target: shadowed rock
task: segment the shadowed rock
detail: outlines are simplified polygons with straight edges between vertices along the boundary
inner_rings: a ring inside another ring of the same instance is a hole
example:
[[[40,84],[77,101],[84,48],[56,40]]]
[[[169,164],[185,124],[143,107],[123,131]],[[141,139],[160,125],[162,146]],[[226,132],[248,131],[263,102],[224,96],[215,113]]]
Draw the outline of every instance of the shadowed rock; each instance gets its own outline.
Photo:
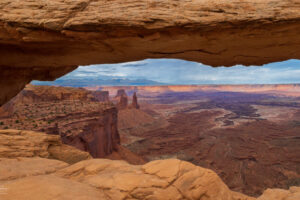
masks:
[[[116,98],[120,97],[124,95],[124,96],[128,96],[127,95],[124,89],[119,89],[118,88],[117,93],[115,97]]]
[[[128,105],[128,98],[126,94],[126,96],[123,94],[117,98],[119,99],[117,105],[118,110],[126,109]]]
[[[136,92],[134,92],[132,99],[132,104],[131,102],[130,108],[132,108],[139,109],[140,107],[138,103]]]

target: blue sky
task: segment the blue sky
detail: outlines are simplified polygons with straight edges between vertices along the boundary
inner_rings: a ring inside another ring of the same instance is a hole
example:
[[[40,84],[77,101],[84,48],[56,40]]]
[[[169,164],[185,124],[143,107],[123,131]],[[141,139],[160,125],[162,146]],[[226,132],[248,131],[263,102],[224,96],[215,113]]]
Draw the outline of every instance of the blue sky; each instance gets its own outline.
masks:
[[[144,60],[117,64],[105,64],[80,67],[76,70],[50,84],[69,82],[80,81],[96,85],[92,82],[98,80],[97,84],[114,85],[135,85],[172,84],[277,84],[300,83],[300,60],[290,60],[282,62],[271,63],[263,66],[249,66],[247,67],[239,65],[231,67],[219,67],[215,68],[195,62],[191,62],[183,60],[173,59],[148,59]],[[35,83],[41,84],[39,81]]]

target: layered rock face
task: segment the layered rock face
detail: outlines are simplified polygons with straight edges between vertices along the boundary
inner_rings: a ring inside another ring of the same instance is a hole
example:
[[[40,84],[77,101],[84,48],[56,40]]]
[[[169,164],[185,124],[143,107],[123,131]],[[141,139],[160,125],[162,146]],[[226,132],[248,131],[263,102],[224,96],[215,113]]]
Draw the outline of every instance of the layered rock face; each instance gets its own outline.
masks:
[[[10,128],[34,130],[42,131],[51,134],[56,134],[61,136],[63,142],[82,150],[90,152],[92,156],[97,158],[106,156],[117,150],[120,140],[117,128],[117,109],[109,102],[99,102],[99,100],[107,100],[108,96],[107,92],[99,92],[95,93],[84,89],[76,88],[57,87],[49,86],[35,86],[29,85],[14,99],[2,108],[2,119],[0,119],[2,123],[1,128]]]
[[[56,135],[50,135],[40,132],[29,131],[13,130],[10,129],[6,130],[0,130],[0,159],[3,158],[31,157],[35,157],[50,158],[60,160],[69,163],[75,163],[86,159],[90,159],[91,157],[89,153],[81,151],[73,147],[63,144],[62,144],[60,136]]]
[[[109,101],[109,92],[107,91],[93,91],[92,93],[95,98],[99,101],[101,101],[105,102]]]
[[[12,102],[14,104],[19,103],[17,104],[22,104],[46,102],[70,101],[84,101],[101,102],[105,102],[109,101],[109,92],[107,91],[89,91],[85,89],[81,88],[64,87],[54,86],[40,86],[28,84],[15,98]]]
[[[37,0],[16,2],[5,0],[0,3],[1,11],[0,15],[1,27],[1,57],[7,59],[1,59],[0,66],[21,67],[31,67],[36,66],[36,68],[74,66],[100,63],[121,62],[154,57],[174,57],[198,61],[209,65],[259,64],[291,58],[299,58],[298,36],[299,0],[282,1],[276,0],[249,0],[243,1],[239,0],[183,1],[179,2],[174,0],[165,2],[149,1],[104,1],[100,0],[90,1],[84,0],[67,2],[58,0],[43,2]]]
[[[118,146],[120,143],[120,139],[117,127],[117,110],[115,107],[111,107],[111,108],[103,110],[102,112],[94,113],[87,113],[86,117],[85,115],[76,116],[71,123],[66,124],[61,127],[62,130],[69,130],[62,133],[61,136],[64,143],[69,144],[78,148],[79,149],[90,152],[91,155],[95,158],[102,158],[110,154],[114,151],[118,151]],[[80,129],[80,131],[76,130]]]
[[[47,86],[30,86],[25,88],[18,96],[1,108],[0,113],[0,129],[7,129],[9,128],[18,129],[32,130],[45,132],[52,135],[60,135],[62,142],[75,147],[78,149],[89,152],[95,158],[123,159],[133,164],[141,164],[145,163],[144,159],[134,154],[124,147],[120,146],[120,138],[118,130],[118,110],[111,102],[107,101],[108,97],[108,92],[93,92],[78,88],[71,88]],[[104,100],[106,102],[98,102]]]
[[[299,35],[300,4],[298,0],[283,1],[279,0],[230,0],[178,1],[174,0],[166,1],[147,0],[137,1],[124,1],[119,0],[111,1],[95,0],[63,1],[59,0],[43,1],[36,0],[28,1],[21,1],[1,0],[0,5],[0,61],[1,73],[0,84],[2,91],[0,106],[15,95],[28,83],[32,80],[52,80],[75,69],[79,65],[123,62],[151,58],[178,58],[197,61],[214,66],[229,66],[237,64],[257,65],[294,58],[300,58]]]

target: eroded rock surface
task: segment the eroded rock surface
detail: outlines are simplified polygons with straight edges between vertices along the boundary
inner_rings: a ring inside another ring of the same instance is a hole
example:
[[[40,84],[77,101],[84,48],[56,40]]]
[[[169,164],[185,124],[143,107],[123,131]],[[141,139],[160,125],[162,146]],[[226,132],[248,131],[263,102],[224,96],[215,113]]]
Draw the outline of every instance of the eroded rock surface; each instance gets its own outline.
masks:
[[[176,158],[191,162],[196,165],[214,170],[222,179],[230,189],[252,196],[259,196],[268,188],[278,188],[287,189],[292,186],[299,186],[300,175],[299,160],[300,145],[299,134],[300,128],[299,124],[300,110],[299,98],[293,96],[299,94],[299,85],[280,85],[228,86],[224,85],[216,86],[176,86],[149,88],[138,88],[142,99],[141,104],[142,109],[148,108],[156,112],[146,112],[156,118],[158,113],[167,120],[167,125],[162,127],[156,126],[151,131],[150,126],[134,131],[134,127],[124,131],[123,124],[130,126],[129,115],[119,114],[120,118],[119,122],[121,138],[127,138],[126,147],[135,153],[149,160],[171,158]],[[141,117],[135,112],[133,116],[138,116],[137,119],[133,118],[132,122],[137,122]],[[150,90],[154,90],[151,97]]]
[[[25,200],[52,199],[79,199],[103,199],[126,200],[124,199],[139,200],[149,199],[158,200],[254,200],[256,199],[242,194],[231,191],[228,188],[213,171],[199,167],[187,162],[174,159],[153,161],[144,165],[131,165],[123,161],[114,161],[103,159],[93,159],[82,161],[72,165],[69,165],[60,161],[50,160],[43,158],[20,158],[18,159],[0,159],[0,167],[6,174],[0,176],[0,181],[1,187],[6,189],[0,195],[3,198],[7,200],[17,200],[21,199]],[[279,190],[277,189],[267,190],[258,200],[297,200],[300,194],[300,188],[293,187],[288,190]],[[25,168],[21,169],[19,168],[26,164]]]
[[[58,87],[50,86],[35,86],[29,85],[18,95],[4,106],[0,108],[0,129],[17,129],[38,131],[53,135],[59,135],[63,143],[69,145],[76,147],[78,149],[88,152],[95,158],[123,159],[132,164],[141,164],[145,163],[144,159],[136,155],[120,145],[120,139],[117,122],[118,118],[118,110],[112,103],[108,101],[108,92],[89,91],[81,88]],[[58,150],[51,147],[52,153],[56,153]],[[59,155],[63,158],[65,156]]]
[[[105,156],[112,153],[120,142],[119,135],[117,128],[117,109],[111,102],[101,102],[107,98],[102,98],[101,93],[96,94],[93,92],[80,88],[45,86],[38,86],[28,85],[24,90],[11,101],[1,108],[0,113],[0,128],[22,129],[45,132],[49,134],[55,134],[61,136],[63,143],[70,145],[82,150],[90,152],[92,156],[97,158]]]
[[[1,181],[7,181],[19,179],[24,177],[41,175],[53,173],[57,171],[57,170],[68,166],[68,164],[64,162],[58,160],[41,158],[42,157],[17,157],[15,158],[0,158],[0,168],[1,172],[0,177],[0,183],[1,185]],[[59,153],[63,153],[65,152],[61,152]]]
[[[64,1],[60,0],[44,1],[19,1],[3,0],[0,5],[1,10],[0,14],[1,59],[0,65],[10,67],[49,67],[74,66],[110,62],[121,62],[153,57],[173,57],[199,61],[210,65],[259,64],[291,58],[299,57],[299,29],[300,7],[299,0],[282,1],[276,0],[236,0],[172,1],[157,1],[153,0],[134,1],[130,0],[124,1],[117,0],[113,1],[94,0]]]
[[[277,200],[275,199],[284,200],[293,200],[300,199],[300,187],[292,187],[288,190],[278,189],[268,189],[264,192],[262,196],[261,196],[256,200],[273,200],[271,199]]]
[[[51,142],[55,136],[44,135],[44,137],[39,133],[28,133],[25,131],[15,131],[9,130],[13,136],[15,146],[14,150],[17,154],[8,153],[14,143],[8,138],[3,146],[3,130],[1,133],[1,147],[6,147],[5,155],[3,148],[1,149],[0,168],[0,198],[7,200],[38,200],[42,199],[73,200],[93,199],[136,200],[152,199],[155,200],[212,200],[256,200],[254,198],[229,190],[216,173],[211,170],[199,167],[187,162],[174,159],[153,161],[143,165],[131,165],[124,161],[114,161],[106,159],[89,159],[81,161],[71,165],[60,160],[46,158],[49,154],[45,149],[45,137],[52,137]],[[280,190],[276,189],[268,190],[258,199],[262,200],[298,200],[300,193],[299,187],[293,187],[288,190]],[[57,153],[64,155],[68,154],[69,150],[61,148]],[[28,146],[18,149],[22,144]],[[32,148],[35,152],[29,154]],[[29,137],[25,138],[26,133]],[[32,139],[36,142],[31,143]]]
[[[123,62],[151,58],[178,58],[197,61],[214,66],[242,64],[249,65],[257,65],[294,58],[300,58],[300,22],[300,5],[299,0],[282,1],[278,0],[225,0],[181,1],[173,0],[167,1],[145,0],[140,1],[124,0],[107,1],[101,0],[53,0],[49,1],[29,0],[22,1],[2,0],[0,4],[0,62],[1,72],[0,85],[3,89],[0,101],[0,105],[6,102],[32,80],[52,80],[75,69],[79,65]]]
[[[79,161],[92,158],[89,153],[81,151],[73,147],[63,144],[59,135],[50,135],[40,132],[28,131],[14,130],[8,129],[6,130],[0,130],[0,158],[5,158],[28,157],[34,157],[38,156],[44,158],[51,158],[63,161],[69,163],[75,163]]]
[[[188,199],[204,199],[237,200],[250,200],[252,198],[230,191],[215,173],[209,170],[197,167],[189,163],[176,160],[155,161],[142,166],[136,166],[130,165],[123,161],[114,161],[102,159],[94,159],[85,161],[69,166],[59,161],[56,168],[50,167],[52,163],[46,159],[38,158],[31,158],[32,162],[30,166],[19,172],[17,165],[26,164],[30,159],[10,160],[11,164],[7,161],[0,161],[0,168],[2,162],[10,165],[15,172],[19,174],[1,179],[3,187],[7,188],[6,194],[1,194],[6,200],[15,199],[50,199],[55,196],[58,199],[112,199],[116,200],[127,199],[159,199],[163,200]],[[38,162],[44,161],[46,168],[40,170],[42,163],[34,166],[33,164]],[[23,171],[27,171],[25,176]]]
[[[109,101],[109,92],[107,91],[93,91],[92,93],[97,100],[100,101],[106,102]]]

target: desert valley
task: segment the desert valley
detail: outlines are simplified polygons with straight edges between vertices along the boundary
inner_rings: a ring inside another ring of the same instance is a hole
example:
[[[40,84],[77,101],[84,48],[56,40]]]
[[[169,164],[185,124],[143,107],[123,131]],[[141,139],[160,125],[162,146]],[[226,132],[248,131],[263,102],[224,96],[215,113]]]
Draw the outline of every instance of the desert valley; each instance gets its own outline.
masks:
[[[300,0],[95,0],[0,0],[0,200],[300,200]]]
[[[49,135],[58,135],[64,144],[86,152],[94,158],[106,158],[116,160],[124,160],[134,165],[144,164],[148,162],[163,159],[178,159],[190,162],[198,166],[210,169],[217,173],[231,190],[256,197],[260,195],[268,188],[280,188],[287,189],[293,186],[299,186],[300,182],[299,154],[300,150],[300,85],[232,85],[182,86],[129,86],[117,87],[103,86],[80,88],[29,85],[17,96],[1,108],[0,128],[6,130],[14,129],[43,132]],[[5,145],[4,135],[0,135],[0,143]],[[0,154],[4,154],[6,150],[0,150]]]

